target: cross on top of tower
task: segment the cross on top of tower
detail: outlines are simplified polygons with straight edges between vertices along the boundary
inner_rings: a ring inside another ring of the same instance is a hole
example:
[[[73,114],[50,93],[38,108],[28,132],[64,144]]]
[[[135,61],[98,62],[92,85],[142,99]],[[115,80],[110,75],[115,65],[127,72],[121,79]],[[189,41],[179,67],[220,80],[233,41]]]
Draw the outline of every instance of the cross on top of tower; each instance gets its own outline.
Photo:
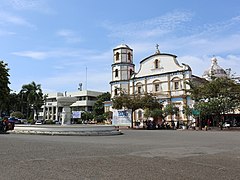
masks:
[[[160,54],[159,45],[160,44],[156,44],[155,48],[156,46],[156,50],[155,54]]]

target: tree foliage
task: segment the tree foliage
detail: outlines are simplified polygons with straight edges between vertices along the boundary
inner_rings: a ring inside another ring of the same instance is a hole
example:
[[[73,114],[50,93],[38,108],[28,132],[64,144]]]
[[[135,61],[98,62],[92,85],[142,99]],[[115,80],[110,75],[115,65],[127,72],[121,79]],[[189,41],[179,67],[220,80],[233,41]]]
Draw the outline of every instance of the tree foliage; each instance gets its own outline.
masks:
[[[37,120],[38,118],[38,110],[40,109],[44,102],[43,94],[42,92],[41,85],[39,84],[37,84],[33,81],[32,83],[23,85],[22,88],[22,90],[20,92],[25,100],[27,104],[27,117],[31,117],[30,116],[31,109],[33,109],[35,112],[37,116]]]
[[[97,100],[94,104],[93,109],[93,114],[96,116],[103,115],[104,113],[104,102],[106,101],[110,101],[111,97],[111,94],[108,92],[102,94],[98,96],[97,95]]]
[[[219,116],[226,113],[232,112],[237,109],[240,108],[240,85],[235,83],[233,80],[226,78],[216,78],[211,81],[207,81],[207,82],[201,84],[197,84],[192,82],[190,84],[191,89],[190,91],[192,99],[195,100],[195,104],[194,108],[200,111],[202,117],[203,116],[212,115]]]
[[[8,85],[10,84],[9,77],[10,77],[9,72],[8,74],[9,68],[6,66],[9,64],[7,64],[2,61],[0,61],[0,113],[1,115],[4,110],[5,112],[7,107],[9,95],[10,93],[10,89]]]
[[[177,115],[179,112],[179,108],[175,106],[172,104],[167,104],[164,109],[164,113],[165,117],[169,115],[174,116],[172,115]]]
[[[84,111],[83,113],[82,111],[81,118],[83,121],[88,121],[92,120],[94,116],[93,115],[91,112]]]
[[[150,115],[155,121],[159,119],[159,118],[162,119],[164,118],[164,111],[163,110],[158,108],[155,108],[150,111]]]
[[[122,94],[124,95],[114,97],[113,102],[113,108],[116,109],[121,109],[123,108],[130,109],[133,111],[134,111],[140,108],[143,109],[147,109],[147,108],[151,110],[157,108],[161,108],[162,106],[154,96],[150,94],[146,94],[142,96],[138,95],[134,96],[126,94]]]
[[[21,112],[17,111],[13,112],[9,115],[12,117],[19,118],[21,118],[19,119],[24,118],[24,116]]]

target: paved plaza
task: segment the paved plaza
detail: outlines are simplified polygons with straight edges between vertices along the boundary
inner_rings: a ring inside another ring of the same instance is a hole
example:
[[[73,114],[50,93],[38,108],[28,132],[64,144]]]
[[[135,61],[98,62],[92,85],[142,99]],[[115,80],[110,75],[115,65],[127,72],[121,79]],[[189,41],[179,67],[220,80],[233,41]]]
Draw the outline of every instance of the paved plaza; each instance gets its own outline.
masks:
[[[185,179],[212,179],[224,180],[229,179],[236,180],[240,179],[240,131],[193,131],[171,130],[122,130],[123,135],[105,136],[61,136],[39,135],[9,134],[0,134],[0,156],[1,160],[0,167],[0,180],[17,180],[21,179],[28,180],[64,180],[68,179],[73,180],[89,179],[93,180],[104,179],[134,179],[138,180],[143,179],[151,180],[158,179]]]

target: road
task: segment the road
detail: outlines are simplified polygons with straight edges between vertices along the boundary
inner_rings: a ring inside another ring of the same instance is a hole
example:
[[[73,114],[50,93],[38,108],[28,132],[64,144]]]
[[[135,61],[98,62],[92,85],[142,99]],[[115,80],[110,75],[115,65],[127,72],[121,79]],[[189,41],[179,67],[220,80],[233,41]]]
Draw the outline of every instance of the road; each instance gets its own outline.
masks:
[[[17,180],[21,179],[28,180],[77,180],[82,179],[87,180],[112,179],[129,179],[133,180],[150,179],[161,179],[166,180],[179,179],[205,179],[217,180],[240,179],[240,131],[196,131],[164,130],[122,130],[124,134],[113,136],[53,136],[6,134],[0,134],[0,156],[1,160],[0,167],[0,180]]]

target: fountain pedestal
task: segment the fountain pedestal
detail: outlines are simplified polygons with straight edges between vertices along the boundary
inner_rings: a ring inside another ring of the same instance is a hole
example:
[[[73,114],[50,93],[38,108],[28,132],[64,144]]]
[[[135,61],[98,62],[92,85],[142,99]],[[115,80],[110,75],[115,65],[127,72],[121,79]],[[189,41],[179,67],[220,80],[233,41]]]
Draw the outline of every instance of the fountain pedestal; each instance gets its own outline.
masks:
[[[62,120],[61,125],[64,125],[71,124],[71,110],[70,105],[77,101],[77,98],[75,97],[57,97],[57,101],[58,105],[63,107],[62,116]]]

